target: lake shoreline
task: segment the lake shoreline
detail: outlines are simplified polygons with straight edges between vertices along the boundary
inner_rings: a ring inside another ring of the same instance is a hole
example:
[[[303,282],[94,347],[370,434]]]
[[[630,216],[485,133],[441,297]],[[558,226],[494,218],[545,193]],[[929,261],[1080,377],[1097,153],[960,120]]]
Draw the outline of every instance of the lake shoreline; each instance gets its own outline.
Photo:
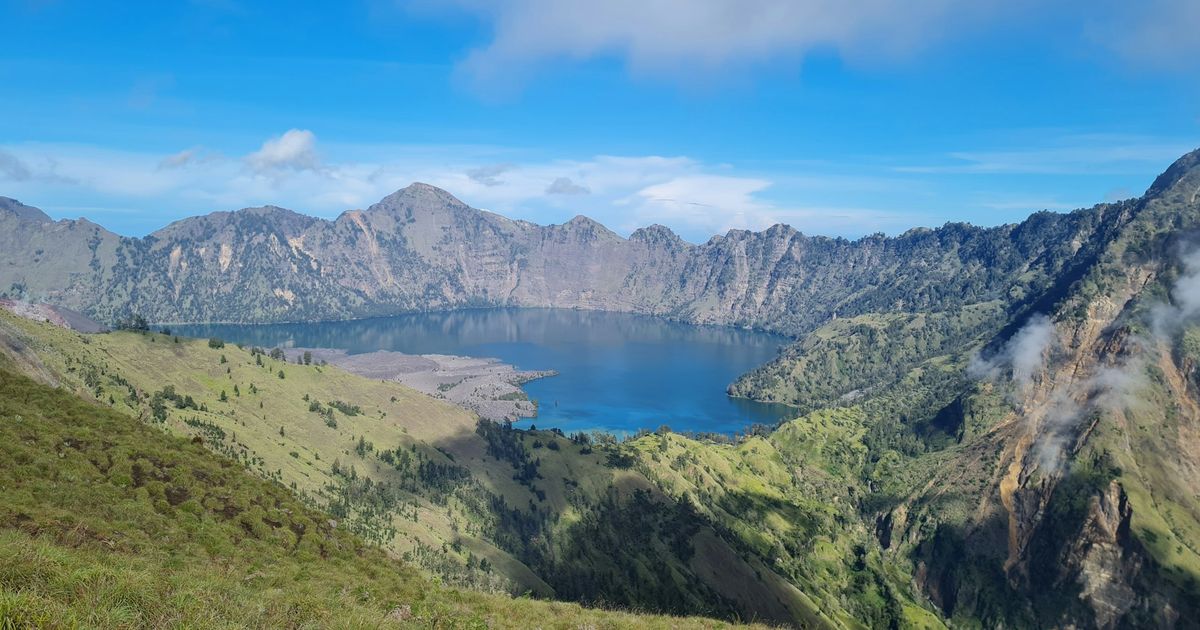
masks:
[[[558,375],[555,370],[521,370],[496,358],[481,358],[442,354],[413,354],[384,350],[355,354],[340,349],[324,348],[289,348],[284,350],[287,359],[293,363],[308,353],[312,361],[328,363],[364,377],[395,382],[474,412],[482,418],[498,422],[508,422],[537,417],[537,404],[528,397],[521,385],[539,379]]]
[[[790,342],[787,337],[716,326],[694,325],[634,314],[545,308],[502,308],[422,314],[335,323],[183,326],[178,332],[267,348],[282,348],[293,358],[300,348],[340,349],[350,356],[325,359],[380,380],[396,380],[495,420],[535,418],[538,427],[556,427],[566,432],[598,430],[618,434],[667,425],[679,431],[733,435],[755,424],[771,425],[795,415],[795,409],[727,396],[728,387],[737,377],[778,357],[778,350]],[[440,361],[435,356],[463,357],[444,365],[412,366],[406,362]],[[475,362],[481,357],[494,357],[511,368]],[[548,373],[522,371],[552,369],[560,373],[554,378],[544,378]],[[417,357],[408,360],[376,351],[391,351]],[[417,367],[425,374],[399,374]],[[364,354],[371,359],[351,359]]]

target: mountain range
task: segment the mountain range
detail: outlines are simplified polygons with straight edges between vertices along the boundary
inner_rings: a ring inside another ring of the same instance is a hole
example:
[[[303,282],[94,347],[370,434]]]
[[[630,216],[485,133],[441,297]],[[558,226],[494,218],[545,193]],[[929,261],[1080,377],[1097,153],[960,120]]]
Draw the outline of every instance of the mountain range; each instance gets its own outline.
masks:
[[[149,422],[164,400],[185,400],[158,420],[168,431],[199,437],[352,523],[359,533],[388,546],[408,536],[412,557],[429,570],[481,579],[477,554],[492,558],[490,569],[550,597],[813,626],[908,627],[1189,627],[1200,610],[1200,155],[1197,150],[1172,164],[1141,197],[1064,214],[1041,212],[1018,224],[984,228],[960,224],[850,240],[807,236],[783,225],[689,244],[659,225],[622,237],[581,216],[563,225],[540,226],[473,209],[438,188],[417,184],[329,222],[271,206],[185,219],[140,239],[119,236],[85,220],[58,221],[13,200],[0,200],[0,297],[47,302],[111,322],[136,315],[155,321],[294,321],[500,305],[605,309],[776,331],[796,338],[776,359],[731,383],[731,394],[795,405],[797,418],[733,444],[663,433],[617,442],[509,430],[482,422],[472,431],[420,419],[453,412],[380,390],[336,372],[269,362],[258,352],[179,343],[161,335],[102,334],[103,342],[4,320],[1,347],[16,367]],[[228,388],[263,382],[272,383],[262,399],[226,396]],[[336,440],[346,441],[340,463],[329,461]],[[393,424],[382,419],[405,414],[415,419]]]
[[[1056,271],[1085,247],[1123,206],[1110,204],[1067,215],[1040,213],[1021,224],[984,229],[956,223],[934,230],[917,228],[893,239],[877,235],[856,240],[807,236],[781,224],[761,232],[735,230],[697,246],[658,225],[636,230],[627,240],[582,215],[562,225],[542,226],[471,208],[445,191],[423,184],[412,184],[364,210],[348,211],[330,222],[271,206],[186,218],[141,238],[122,237],[84,219],[52,222],[41,210],[0,198],[0,296],[71,306],[108,322],[134,313],[161,322],[269,322],[362,317],[406,311],[488,306],[562,307],[638,312],[694,322],[751,327],[799,335],[834,317],[884,310],[924,311],[1037,294]]]

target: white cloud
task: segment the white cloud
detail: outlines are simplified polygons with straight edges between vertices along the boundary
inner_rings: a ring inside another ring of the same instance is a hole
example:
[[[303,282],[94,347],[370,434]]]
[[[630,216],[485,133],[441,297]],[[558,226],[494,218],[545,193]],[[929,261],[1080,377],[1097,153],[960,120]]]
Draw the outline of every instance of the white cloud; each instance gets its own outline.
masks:
[[[698,174],[678,177],[642,188],[632,197],[626,198],[622,203],[635,205],[634,221],[644,224],[656,223],[705,229],[711,232],[723,232],[733,228],[763,228],[764,216],[770,213],[771,207],[754,196],[772,184],[764,179]]]
[[[1049,353],[1054,347],[1056,329],[1050,318],[1043,314],[1038,313],[1031,316],[994,356],[985,359],[978,355],[973,357],[967,372],[974,378],[993,380],[999,378],[1001,371],[1007,368],[1011,373],[1011,380],[1017,387],[1017,396],[1025,396],[1036,375],[1042,370]]]
[[[1143,0],[1139,2],[1106,3],[1107,15],[1093,15],[1089,25],[1089,33],[1096,42],[1111,49],[1128,60],[1142,67],[1152,67],[1173,70],[1195,70],[1200,52],[1200,3],[1195,0]]]
[[[142,234],[183,216],[271,203],[327,218],[351,208],[364,208],[416,180],[442,187],[474,207],[540,223],[557,223],[583,213],[624,234],[654,222],[667,225],[695,243],[732,229],[763,229],[783,222],[806,233],[855,237],[874,232],[898,233],[915,226],[930,226],[979,215],[964,215],[964,207],[981,200],[997,208],[1030,204],[1021,214],[1049,205],[1002,179],[999,194],[974,185],[954,190],[923,175],[900,173],[885,160],[868,158],[851,163],[801,162],[770,163],[751,166],[711,163],[683,156],[596,156],[580,159],[554,159],[527,149],[465,145],[352,145],[322,143],[320,160],[313,132],[293,130],[265,141],[253,151],[233,156],[198,147],[167,154],[120,151],[95,146],[36,143],[0,145],[0,194],[19,197],[57,217],[69,216],[67,207],[146,208],[145,216],[123,215],[111,226],[118,231]],[[1180,153],[1116,148],[1111,155],[1162,157],[1141,168],[1147,181]],[[1077,161],[1079,169],[1100,169]]]
[[[40,144],[0,146],[0,151],[22,164],[54,164],[55,172],[70,177],[71,185],[37,178],[6,185],[3,194],[16,195],[60,218],[73,216],[71,208],[147,208],[144,218],[122,212],[119,220],[140,225],[134,232],[114,223],[113,228],[129,233],[149,231],[190,214],[270,204],[329,218],[350,208],[363,208],[416,180],[442,187],[475,207],[541,223],[557,223],[583,213],[625,234],[651,223],[667,224],[689,240],[701,241],[730,229],[762,229],[781,221],[810,233],[858,235],[868,231],[903,229],[922,219],[880,208],[782,206],[763,196],[779,181],[795,194],[837,196],[843,191],[873,186],[862,178],[779,175],[744,175],[730,165],[708,164],[684,156],[597,156],[586,159],[534,159],[523,151],[484,146],[419,146],[413,145],[323,146],[330,154],[354,159],[315,161],[315,136],[310,132],[290,132],[264,142],[261,149],[239,158],[194,148],[166,155],[112,150],[91,146]]]
[[[8,185],[27,183],[41,184],[66,185],[75,183],[72,178],[64,175],[60,172],[59,163],[53,156],[26,156],[0,147],[0,182],[4,182]]]
[[[612,55],[625,60],[634,72],[669,72],[703,79],[712,70],[732,63],[759,62],[786,55],[801,55],[818,48],[831,48],[848,58],[893,59],[919,50],[944,36],[957,33],[1013,4],[992,0],[966,3],[949,0],[802,0],[609,0],[601,3],[588,0],[461,0],[456,4],[490,19],[494,36],[487,45],[472,52],[461,68],[474,80],[491,89],[501,87],[537,63],[553,59],[580,60]]]
[[[259,150],[246,157],[247,161],[256,171],[265,172],[280,169],[305,170],[318,170],[321,165],[316,150],[316,136],[310,130],[291,129],[280,136],[267,140]]]
[[[1194,71],[1200,58],[1200,4],[1194,0],[1056,0],[1048,3],[1031,0],[728,0],[461,0],[441,4],[428,0],[400,0],[406,4],[437,13],[450,5],[475,15],[491,26],[491,38],[461,61],[459,70],[481,94],[494,98],[519,89],[525,80],[547,64],[616,58],[637,74],[665,75],[691,82],[708,82],[723,68],[781,60],[799,61],[814,51],[830,51],[855,64],[892,64],[939,47],[947,41],[1002,34],[1007,40],[1054,37],[1070,50],[1124,59],[1142,68]]]
[[[498,177],[502,174],[515,169],[515,165],[507,163],[482,166],[470,169],[466,171],[467,176],[475,181],[490,187],[495,186],[499,186],[505,182]]]
[[[187,149],[165,157],[159,163],[159,167],[164,169],[175,168],[180,168],[185,166],[197,159],[198,153],[198,149]]]
[[[0,151],[0,175],[5,179],[16,181],[25,181],[30,179],[33,175],[28,165],[23,160],[12,154],[4,151]]]
[[[1097,134],[1060,137],[1052,143],[1009,150],[958,151],[947,154],[941,163],[895,167],[896,172],[915,174],[1070,175],[1128,174],[1159,170],[1195,147],[1189,143],[1136,136]]]
[[[590,188],[576,183],[567,177],[557,177],[545,190],[546,194],[553,195],[573,195],[586,194],[590,193]]]

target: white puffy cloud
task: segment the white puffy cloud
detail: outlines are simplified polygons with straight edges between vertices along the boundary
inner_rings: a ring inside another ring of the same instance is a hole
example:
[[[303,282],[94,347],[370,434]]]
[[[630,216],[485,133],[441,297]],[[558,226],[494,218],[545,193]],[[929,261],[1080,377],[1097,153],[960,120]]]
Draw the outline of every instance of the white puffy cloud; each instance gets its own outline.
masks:
[[[268,139],[259,150],[247,156],[246,160],[256,171],[266,172],[278,169],[307,170],[318,170],[321,165],[316,150],[316,138],[312,131],[292,128],[280,136]]]

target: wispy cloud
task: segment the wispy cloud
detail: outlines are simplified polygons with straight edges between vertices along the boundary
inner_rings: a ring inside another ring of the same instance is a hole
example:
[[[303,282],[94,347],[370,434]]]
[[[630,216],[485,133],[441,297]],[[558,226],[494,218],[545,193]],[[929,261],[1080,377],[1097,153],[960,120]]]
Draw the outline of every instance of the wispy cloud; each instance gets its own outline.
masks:
[[[145,230],[189,214],[264,204],[280,205],[327,217],[351,208],[361,208],[416,180],[443,187],[473,206],[547,224],[584,213],[624,233],[652,223],[666,224],[696,242],[731,229],[762,229],[780,221],[811,233],[857,234],[910,227],[917,218],[883,208],[865,208],[850,204],[811,204],[779,203],[767,195],[778,180],[784,182],[792,194],[828,194],[863,184],[860,178],[808,178],[791,175],[743,174],[726,164],[710,164],[683,156],[596,156],[585,159],[540,159],[503,147],[377,145],[324,147],[312,131],[294,129],[266,140],[257,149],[240,156],[227,156],[197,146],[166,154],[127,152],[87,146],[35,144],[0,147],[0,165],[24,178],[20,182],[10,181],[4,192],[19,195],[61,217],[87,207],[89,212],[146,207]],[[70,176],[71,185],[36,180],[40,173],[29,164],[55,164],[56,173]],[[321,158],[326,153],[354,159]]]
[[[625,234],[651,223],[667,224],[689,240],[700,241],[732,229],[761,229],[783,222],[807,233],[855,237],[874,232],[898,233],[916,226],[936,226],[950,220],[974,219],[989,223],[1017,220],[1038,209],[1064,210],[1098,201],[1112,183],[1101,177],[1103,189],[1080,197],[1082,204],[1054,200],[1055,191],[1014,188],[1019,179],[995,177],[994,192],[977,184],[995,176],[976,173],[955,191],[944,174],[933,175],[880,158],[842,164],[798,162],[758,163],[751,166],[707,162],[684,156],[594,156],[583,158],[553,158],[529,149],[464,145],[326,144],[311,130],[293,129],[268,138],[242,153],[226,154],[200,146],[162,153],[123,151],[84,145],[46,144],[0,145],[0,194],[19,197],[52,213],[73,206],[148,209],[137,231],[147,231],[189,214],[267,204],[279,205],[326,217],[351,208],[362,208],[417,180],[444,188],[473,206],[545,224],[584,213]],[[1126,163],[1137,168],[1147,183],[1183,150],[1177,145],[1145,140],[1091,152],[1065,142],[1044,150],[970,152],[1029,164],[1074,159],[1072,168],[1088,173]],[[132,215],[121,218],[127,225],[136,221]]]
[[[558,177],[546,188],[545,193],[551,195],[571,195],[586,194],[590,193],[590,189],[584,185],[578,184],[567,177]]]
[[[1104,135],[1085,135],[1060,138],[1054,144],[1009,150],[958,151],[949,153],[935,163],[897,166],[895,172],[918,174],[1067,175],[1084,174],[1090,175],[1143,173],[1150,169],[1159,169],[1195,147],[1187,143],[1134,136]]]
[[[635,73],[662,73],[703,81],[716,69],[732,64],[760,62],[781,56],[802,55],[817,48],[832,48],[848,58],[892,59],[909,55],[952,33],[965,31],[1012,6],[997,0],[963,3],[946,0],[871,0],[847,3],[836,0],[710,0],[702,3],[685,0],[611,0],[603,3],[586,0],[503,0],[496,2],[461,0],[454,4],[485,17],[493,26],[492,40],[469,55],[460,68],[477,87],[489,92],[514,86],[544,62],[614,56],[624,59]]]
[[[1174,70],[1196,70],[1200,43],[1200,5],[1193,0],[1145,0],[1136,4],[1114,0],[1062,0],[1048,4],[1022,0],[980,0],[972,2],[945,0],[710,0],[703,2],[684,0],[458,0],[449,4],[476,14],[492,26],[492,37],[463,60],[459,70],[482,94],[493,96],[515,90],[547,64],[605,58],[622,59],[633,73],[671,76],[686,81],[709,82],[721,68],[784,59],[800,59],[814,51],[832,51],[851,62],[888,64],[920,54],[948,40],[981,33],[1027,29],[1032,36],[1041,36],[1040,28],[1052,28],[1060,38],[1087,50],[1100,51],[1140,66]],[[446,6],[417,0],[408,3],[425,9]]]
[[[160,169],[181,168],[195,162],[198,158],[200,153],[199,149],[193,148],[184,150],[164,157],[159,163]]]
[[[1169,71],[1194,71],[1200,58],[1200,4],[1192,0],[1144,0],[1140,2],[1101,2],[1106,14],[1091,14],[1087,21],[1087,32],[1093,43],[1110,49],[1128,61],[1142,67],[1151,67]]]
[[[257,171],[261,173],[281,169],[304,170],[318,170],[321,165],[316,149],[316,136],[310,130],[292,129],[279,136],[266,140],[259,150],[247,156],[246,161]]]
[[[4,151],[0,151],[0,175],[5,179],[20,182],[29,180],[32,176],[32,172],[29,167],[23,160],[8,152]]]
[[[466,171],[467,176],[471,179],[486,186],[492,187],[501,185],[505,182],[498,177],[501,175],[516,168],[514,164],[507,163],[482,166],[470,169]]]

